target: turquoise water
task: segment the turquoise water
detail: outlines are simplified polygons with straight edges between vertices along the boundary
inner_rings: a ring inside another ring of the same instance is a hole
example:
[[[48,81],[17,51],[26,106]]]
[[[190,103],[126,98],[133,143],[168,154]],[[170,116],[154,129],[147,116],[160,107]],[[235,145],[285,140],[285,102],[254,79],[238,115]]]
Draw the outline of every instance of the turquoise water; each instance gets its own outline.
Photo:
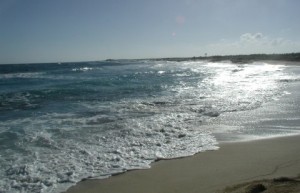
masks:
[[[248,64],[212,63],[201,61],[174,62],[141,60],[119,60],[115,61],[89,62],[80,63],[0,65],[0,192],[57,192],[62,191],[84,178],[106,178],[113,174],[132,169],[150,168],[150,163],[158,159],[167,159],[192,155],[199,152],[218,149],[218,142],[237,136],[249,137],[249,127],[245,129],[241,126],[249,124],[246,119],[238,124],[233,124],[237,119],[234,113],[250,112],[290,94],[285,90],[288,86],[299,79],[298,75],[288,70],[286,66],[261,63]],[[251,129],[251,137],[260,135],[269,136],[275,131],[266,129],[262,132]],[[290,132],[277,132],[279,136]]]

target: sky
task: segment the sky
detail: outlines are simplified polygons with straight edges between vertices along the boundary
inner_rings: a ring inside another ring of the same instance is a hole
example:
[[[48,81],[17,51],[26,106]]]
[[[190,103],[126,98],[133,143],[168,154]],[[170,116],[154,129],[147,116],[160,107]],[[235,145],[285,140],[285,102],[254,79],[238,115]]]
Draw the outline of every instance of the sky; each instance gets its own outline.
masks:
[[[211,55],[270,53],[281,53],[300,52],[300,0],[294,0],[5,0],[4,0],[0,0],[0,64],[17,63],[88,61],[111,59],[128,59],[174,57],[187,57]]]

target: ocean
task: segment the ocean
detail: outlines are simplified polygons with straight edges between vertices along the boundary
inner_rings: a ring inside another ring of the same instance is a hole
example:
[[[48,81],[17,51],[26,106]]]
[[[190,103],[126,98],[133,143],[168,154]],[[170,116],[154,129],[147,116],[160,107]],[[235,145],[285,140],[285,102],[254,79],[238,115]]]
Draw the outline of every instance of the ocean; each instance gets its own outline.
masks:
[[[90,178],[106,178],[112,175],[134,169],[147,169],[155,160],[183,157],[210,150],[217,150],[219,142],[249,140],[299,134],[300,130],[299,122],[300,116],[298,105],[300,101],[300,67],[258,62],[247,64],[235,64],[228,62],[186,61],[177,62],[146,60],[114,60],[110,61],[67,63],[18,64],[0,65],[0,193],[34,192],[48,193],[61,192],[83,179]]]

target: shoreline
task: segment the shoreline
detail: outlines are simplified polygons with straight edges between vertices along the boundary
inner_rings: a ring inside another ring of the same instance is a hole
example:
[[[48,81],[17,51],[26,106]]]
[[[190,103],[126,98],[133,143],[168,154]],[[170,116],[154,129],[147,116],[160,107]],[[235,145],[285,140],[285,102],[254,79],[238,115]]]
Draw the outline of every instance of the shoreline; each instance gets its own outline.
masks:
[[[220,143],[220,150],[202,152],[189,157],[167,160],[162,160],[152,163],[150,169],[142,170],[133,170],[110,177],[106,179],[98,180],[89,179],[78,183],[67,190],[66,193],[76,193],[81,192],[92,193],[96,192],[115,193],[115,192],[130,193],[138,192],[149,193],[194,192],[208,193],[219,192],[229,186],[256,180],[284,177],[294,177],[300,174],[300,135],[289,136],[241,142],[228,142]]]
[[[267,138],[235,139],[227,141],[219,141],[219,149],[215,151],[211,151],[201,152],[191,156],[172,159],[164,159],[153,162],[150,169],[132,170],[123,173],[119,173],[108,178],[99,180],[87,179],[68,189],[67,193],[88,192],[92,193],[97,192],[113,193],[117,192],[132,193],[156,193],[191,192],[212,193],[216,192],[221,193],[226,187],[257,180],[268,179],[283,177],[294,177],[300,174],[300,155],[298,155],[300,151],[300,135],[294,133],[287,136],[274,136]],[[270,112],[273,118],[272,110],[277,112],[272,103],[268,104],[258,109],[256,109],[245,117],[251,116],[253,120],[261,120],[261,113],[265,118]],[[289,66],[300,66],[300,62],[278,61],[272,61],[256,61],[272,64],[277,64]],[[291,165],[292,169],[288,171],[281,169],[281,165],[294,159],[299,161],[295,165]],[[287,103],[295,102],[293,97],[287,96],[283,102]],[[271,126],[275,126],[281,123],[273,119]],[[252,127],[260,129],[262,122]],[[299,148],[291,153],[290,150],[298,146]],[[277,117],[283,117],[280,112]],[[292,91],[298,89],[296,88],[292,87]]]

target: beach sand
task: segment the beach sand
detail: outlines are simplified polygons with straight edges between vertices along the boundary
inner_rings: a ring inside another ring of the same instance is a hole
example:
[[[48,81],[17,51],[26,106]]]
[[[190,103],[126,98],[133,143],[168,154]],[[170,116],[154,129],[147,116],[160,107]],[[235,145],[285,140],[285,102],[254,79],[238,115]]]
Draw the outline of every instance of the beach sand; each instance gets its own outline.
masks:
[[[249,186],[254,186],[259,183],[263,183],[266,189],[263,193],[272,192],[267,182],[273,182],[272,180],[259,182],[256,180],[271,179],[282,177],[295,177],[299,175],[300,171],[300,136],[291,136],[285,137],[245,142],[226,143],[220,144],[220,150],[203,152],[190,157],[170,160],[163,160],[152,164],[151,169],[131,171],[102,180],[89,180],[83,181],[70,188],[66,193],[100,193],[195,193],[219,193],[223,192],[230,193],[249,192]],[[278,184],[287,184],[286,180],[274,180]],[[294,186],[299,189],[299,183]]]

